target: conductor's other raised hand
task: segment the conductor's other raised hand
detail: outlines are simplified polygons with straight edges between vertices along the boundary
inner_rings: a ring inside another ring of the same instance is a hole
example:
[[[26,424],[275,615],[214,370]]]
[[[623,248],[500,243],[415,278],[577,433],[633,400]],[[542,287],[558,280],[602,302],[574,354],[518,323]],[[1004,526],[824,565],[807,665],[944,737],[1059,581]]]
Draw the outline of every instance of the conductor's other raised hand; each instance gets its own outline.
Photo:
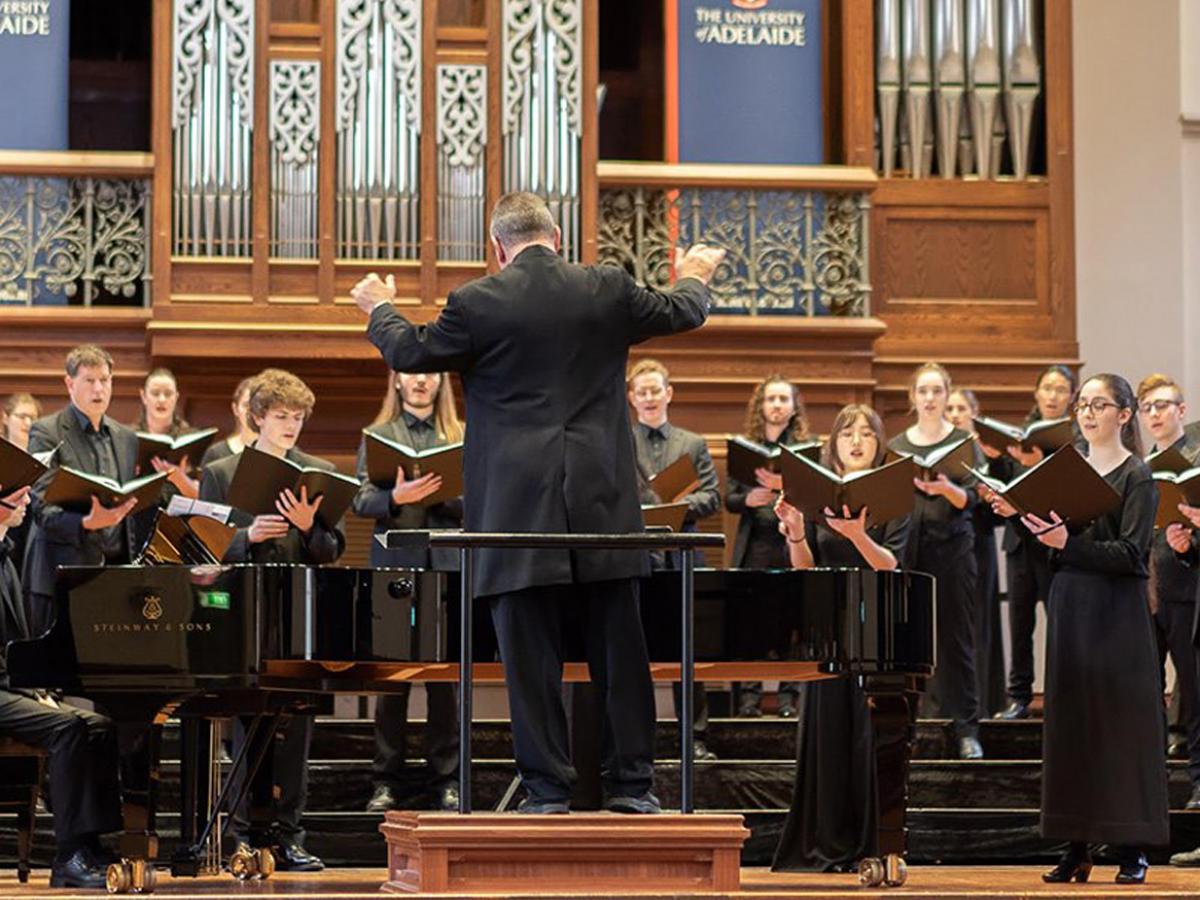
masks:
[[[381,280],[377,274],[372,272],[358,282],[350,292],[360,310],[369,315],[378,306],[384,303],[390,303],[396,295],[396,288],[393,275],[389,274],[385,280]]]
[[[725,256],[725,250],[720,248],[712,247],[702,244],[694,244],[686,252],[677,247],[675,251],[675,271],[678,279],[693,278],[698,280],[707,285]]]

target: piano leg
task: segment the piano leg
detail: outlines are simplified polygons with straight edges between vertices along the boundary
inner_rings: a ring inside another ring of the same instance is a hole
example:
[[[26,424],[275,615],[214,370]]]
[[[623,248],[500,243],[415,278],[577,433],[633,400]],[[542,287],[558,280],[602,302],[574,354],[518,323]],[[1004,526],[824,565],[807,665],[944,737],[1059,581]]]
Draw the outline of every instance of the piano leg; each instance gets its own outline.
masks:
[[[194,877],[219,871],[221,860],[214,854],[205,853],[205,839],[210,833],[205,827],[212,811],[212,756],[214,734],[218,731],[209,718],[183,717],[180,722],[181,766],[180,772],[181,804],[180,844],[171,861],[171,872],[174,877]]]
[[[121,751],[122,808],[125,830],[120,839],[120,852],[123,857],[152,861],[158,856],[158,838],[156,832],[157,795],[160,777],[161,725],[151,722],[120,722],[118,729]]]
[[[859,874],[865,883],[883,883],[893,887],[902,884],[906,877],[904,858],[907,851],[907,785],[918,703],[920,692],[911,677],[899,676],[868,676],[865,685],[874,736],[878,791],[878,845],[882,860],[866,860]]]

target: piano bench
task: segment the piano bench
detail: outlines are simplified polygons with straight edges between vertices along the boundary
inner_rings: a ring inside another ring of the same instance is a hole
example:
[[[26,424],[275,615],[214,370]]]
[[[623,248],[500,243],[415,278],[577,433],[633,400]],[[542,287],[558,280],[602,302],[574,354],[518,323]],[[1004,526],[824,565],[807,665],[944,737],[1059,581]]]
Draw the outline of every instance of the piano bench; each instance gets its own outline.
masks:
[[[12,738],[0,736],[0,810],[15,812],[17,820],[17,847],[18,861],[17,870],[20,883],[28,882],[31,866],[30,862],[37,802],[46,764],[47,752],[43,749],[26,744]]]

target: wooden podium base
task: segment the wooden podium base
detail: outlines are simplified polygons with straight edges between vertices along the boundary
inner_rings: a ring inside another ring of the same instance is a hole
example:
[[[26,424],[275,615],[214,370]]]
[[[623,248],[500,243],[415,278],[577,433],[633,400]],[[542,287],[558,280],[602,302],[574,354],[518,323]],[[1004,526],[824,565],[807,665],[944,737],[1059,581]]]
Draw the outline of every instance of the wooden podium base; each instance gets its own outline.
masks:
[[[549,815],[422,813],[391,811],[379,828],[387,840],[389,879],[383,891],[434,893],[659,893],[679,891],[737,891],[740,885],[740,850],[749,833],[740,815],[624,815],[609,813]]]

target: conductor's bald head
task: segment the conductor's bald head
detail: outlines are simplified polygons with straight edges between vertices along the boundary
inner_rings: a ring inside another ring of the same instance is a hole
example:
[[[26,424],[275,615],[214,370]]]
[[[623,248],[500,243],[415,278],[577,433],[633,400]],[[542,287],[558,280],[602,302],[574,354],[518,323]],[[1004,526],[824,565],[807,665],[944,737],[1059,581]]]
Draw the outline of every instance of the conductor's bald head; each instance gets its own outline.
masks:
[[[496,256],[501,268],[507,266],[523,248],[533,244],[541,244],[557,252],[560,245],[561,233],[545,201],[537,195],[529,192],[512,192],[501,197],[494,208],[491,219],[490,232]]]

